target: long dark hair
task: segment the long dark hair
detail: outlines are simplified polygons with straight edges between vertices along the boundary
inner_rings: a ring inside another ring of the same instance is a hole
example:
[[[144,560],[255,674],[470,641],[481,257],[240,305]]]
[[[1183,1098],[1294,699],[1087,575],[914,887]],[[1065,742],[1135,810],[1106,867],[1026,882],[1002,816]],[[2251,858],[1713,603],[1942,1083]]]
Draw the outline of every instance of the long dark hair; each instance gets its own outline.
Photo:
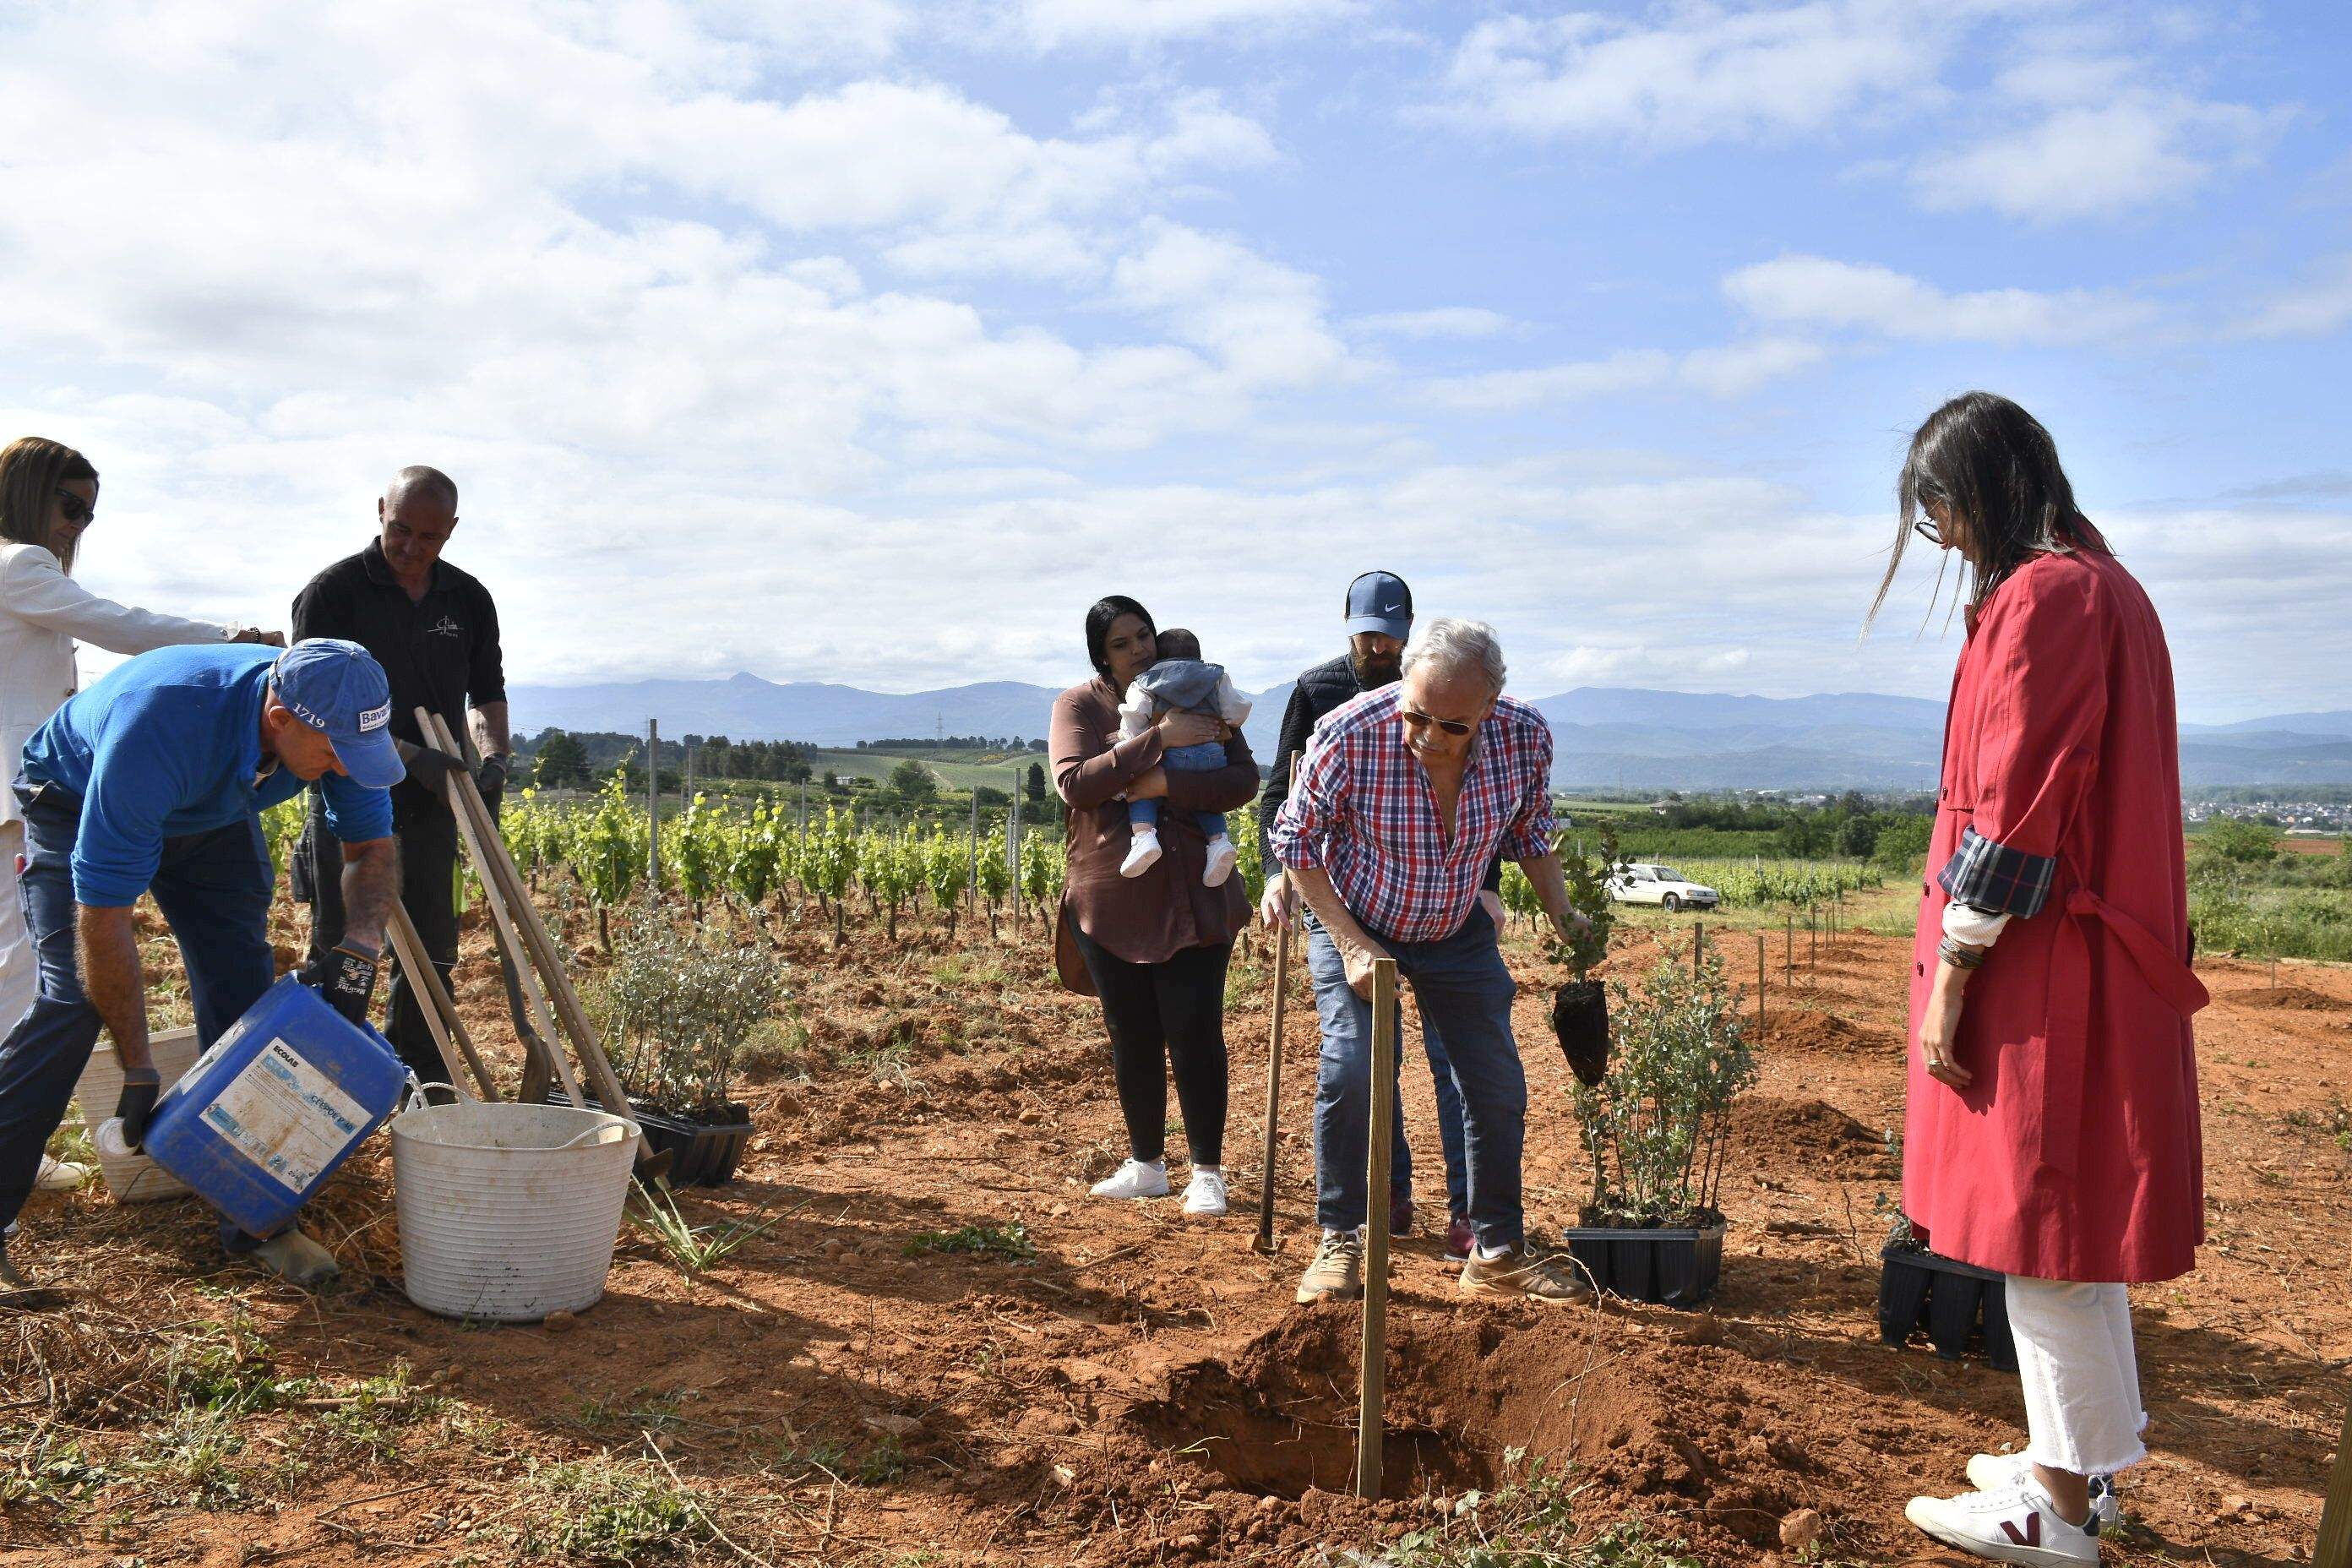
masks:
[[[2089,548],[2106,552],[2106,541],[2079,510],[2050,432],[2018,404],[1990,393],[1970,392],[1948,401],[1931,415],[1914,435],[1898,485],[1898,527],[1889,564],[1864,626],[1881,608],[1919,520],[1930,505],[1943,515],[1960,536],[1967,608],[1971,616],[2014,570],[2033,555]]]
[[[1106,680],[1111,679],[1107,658],[1106,645],[1110,629],[1121,616],[1132,615],[1139,617],[1156,638],[1158,627],[1149,611],[1132,597],[1113,594],[1101,599],[1088,609],[1085,622],[1085,631],[1089,660]]]
[[[76,546],[69,542],[60,548],[52,538],[48,521],[50,503],[60,485],[72,480],[98,481],[98,472],[81,453],[63,444],[37,437],[26,437],[9,443],[0,453],[0,538],[49,549],[58,559],[61,568],[70,574]]]

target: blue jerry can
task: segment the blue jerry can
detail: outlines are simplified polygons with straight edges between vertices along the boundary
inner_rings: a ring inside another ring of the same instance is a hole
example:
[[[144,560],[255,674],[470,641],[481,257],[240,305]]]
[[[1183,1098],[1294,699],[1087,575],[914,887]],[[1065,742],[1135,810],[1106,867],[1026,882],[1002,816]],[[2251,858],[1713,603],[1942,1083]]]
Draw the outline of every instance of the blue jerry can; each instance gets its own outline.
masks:
[[[388,1043],[373,1027],[350,1024],[312,990],[290,976],[281,979],[213,1045],[159,1103],[144,1137],[144,1152],[249,1234],[265,1237],[282,1227],[362,1141],[395,1110],[408,1073]]]

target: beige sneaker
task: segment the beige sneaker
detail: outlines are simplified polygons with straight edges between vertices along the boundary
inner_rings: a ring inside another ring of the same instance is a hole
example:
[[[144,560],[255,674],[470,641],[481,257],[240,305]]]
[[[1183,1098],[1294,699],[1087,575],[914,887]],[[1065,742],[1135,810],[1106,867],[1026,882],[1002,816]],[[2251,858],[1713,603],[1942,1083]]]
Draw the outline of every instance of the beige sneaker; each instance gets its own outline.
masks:
[[[252,1258],[289,1282],[305,1289],[316,1289],[341,1278],[340,1267],[331,1251],[298,1227],[291,1227],[253,1249]]]
[[[1462,1293],[1477,1296],[1531,1299],[1550,1301],[1573,1301],[1590,1299],[1594,1292],[1571,1260],[1559,1254],[1532,1254],[1523,1246],[1492,1259],[1481,1257],[1475,1245],[1459,1273],[1458,1286]]]
[[[1353,1300],[1362,1296],[1361,1266],[1363,1247],[1360,1234],[1323,1231],[1317,1253],[1302,1277],[1294,1300],[1302,1305],[1324,1300]]]

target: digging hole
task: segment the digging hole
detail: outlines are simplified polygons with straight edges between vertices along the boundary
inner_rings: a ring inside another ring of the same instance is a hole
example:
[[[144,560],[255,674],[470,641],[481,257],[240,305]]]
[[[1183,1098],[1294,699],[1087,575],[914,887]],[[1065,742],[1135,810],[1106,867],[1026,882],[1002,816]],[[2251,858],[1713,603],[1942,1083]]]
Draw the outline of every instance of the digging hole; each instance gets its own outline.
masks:
[[[1129,1416],[1155,1444],[1202,1465],[1234,1489],[1297,1500],[1309,1489],[1335,1492],[1352,1491],[1355,1471],[1357,1384],[1352,1349],[1341,1350],[1336,1334],[1287,1335],[1277,1332],[1276,1342],[1259,1342],[1232,1363],[1211,1360],[1173,1373],[1167,1399],[1137,1408]],[[1444,1407],[1416,1384],[1415,1369],[1391,1355],[1383,1443],[1383,1498],[1398,1500],[1495,1487],[1496,1458],[1447,1431],[1431,1414]]]

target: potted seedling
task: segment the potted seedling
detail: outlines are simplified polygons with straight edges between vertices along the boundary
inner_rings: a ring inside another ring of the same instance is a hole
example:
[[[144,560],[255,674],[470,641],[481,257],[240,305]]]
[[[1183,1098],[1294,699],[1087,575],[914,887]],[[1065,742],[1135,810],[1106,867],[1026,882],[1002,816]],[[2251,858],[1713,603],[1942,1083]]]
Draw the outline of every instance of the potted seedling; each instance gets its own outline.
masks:
[[[1570,977],[1554,996],[1553,1021],[1556,1037],[1579,1083],[1589,1089],[1600,1083],[1608,1067],[1610,1035],[1605,991],[1591,973],[1606,956],[1617,910],[1608,892],[1609,882],[1628,865],[1613,827],[1604,827],[1593,846],[1580,837],[1558,850],[1570,910],[1583,917],[1584,924],[1553,947],[1553,956],[1568,967]],[[1533,889],[1528,885],[1525,897],[1533,903]],[[1506,869],[1507,885],[1517,867]]]
[[[784,992],[782,965],[764,947],[726,946],[678,929],[660,907],[649,903],[635,910],[614,931],[614,956],[599,986],[609,1048],[651,1150],[675,1150],[671,1184],[718,1185],[730,1179],[751,1130],[749,1109],[730,1097],[731,1076],[750,1033],[776,1012]]]
[[[1925,1331],[1940,1359],[1959,1360],[1972,1346],[1981,1348],[1994,1369],[2012,1373],[2019,1366],[2007,1312],[2004,1275],[1937,1254],[1929,1247],[1927,1234],[1882,1194],[1879,1205],[1894,1215],[1881,1252],[1882,1274],[1878,1305],[1881,1341],[1890,1348],[1902,1349],[1915,1331]],[[1900,1163],[1901,1135],[1888,1131],[1888,1150]]]
[[[1615,1056],[1597,1084],[1573,1087],[1573,1109],[1593,1160],[1593,1190],[1578,1226],[1566,1233],[1570,1253],[1601,1287],[1627,1298],[1680,1307],[1696,1306],[1711,1294],[1719,1275],[1724,1221],[1716,1201],[1728,1148],[1731,1103],[1758,1074],[1740,1014],[1741,992],[1727,981],[1718,957],[1709,952],[1664,959],[1650,974],[1640,996],[1613,981]]]

